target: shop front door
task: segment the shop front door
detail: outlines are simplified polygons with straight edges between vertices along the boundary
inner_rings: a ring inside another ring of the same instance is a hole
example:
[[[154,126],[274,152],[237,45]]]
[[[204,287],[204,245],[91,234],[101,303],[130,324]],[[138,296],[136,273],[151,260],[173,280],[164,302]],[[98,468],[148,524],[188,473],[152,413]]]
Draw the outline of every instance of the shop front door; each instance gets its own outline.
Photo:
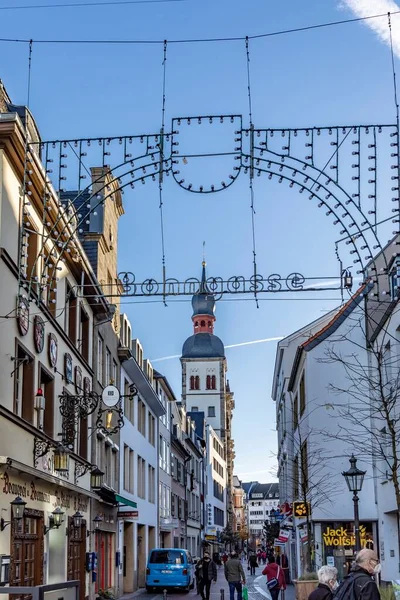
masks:
[[[80,600],[84,600],[85,596],[85,563],[86,541],[86,524],[83,520],[81,527],[75,527],[73,517],[68,517],[68,555],[67,578],[69,580],[80,580]]]
[[[24,518],[19,521],[12,521],[11,528],[11,546],[10,553],[11,557],[10,572],[10,586],[34,586],[42,584],[44,575],[43,570],[44,565],[43,561],[44,553],[44,516],[43,511],[34,510],[26,508],[24,514]]]

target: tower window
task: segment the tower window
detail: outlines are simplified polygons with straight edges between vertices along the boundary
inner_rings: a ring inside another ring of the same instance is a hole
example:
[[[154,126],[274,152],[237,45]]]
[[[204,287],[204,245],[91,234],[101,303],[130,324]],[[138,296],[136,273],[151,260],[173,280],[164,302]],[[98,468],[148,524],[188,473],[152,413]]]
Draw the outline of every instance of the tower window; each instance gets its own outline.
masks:
[[[200,389],[200,379],[198,375],[196,376],[195,377],[195,389],[198,390]]]
[[[216,376],[214,375],[212,375],[211,380],[211,389],[215,390],[216,388]]]
[[[200,323],[201,328],[202,327],[205,327],[205,322],[203,319]]]
[[[206,416],[211,417],[215,417],[215,406],[209,406],[208,409],[208,415]]]
[[[211,321],[208,321],[208,327],[209,329],[213,326],[212,325]]]
[[[198,328],[199,324],[198,321],[195,321],[195,328]]]
[[[195,378],[196,377],[192,376],[190,378],[190,388],[191,390],[195,389]]]
[[[207,390],[211,389],[211,376],[209,375],[207,375],[206,380],[206,388]]]

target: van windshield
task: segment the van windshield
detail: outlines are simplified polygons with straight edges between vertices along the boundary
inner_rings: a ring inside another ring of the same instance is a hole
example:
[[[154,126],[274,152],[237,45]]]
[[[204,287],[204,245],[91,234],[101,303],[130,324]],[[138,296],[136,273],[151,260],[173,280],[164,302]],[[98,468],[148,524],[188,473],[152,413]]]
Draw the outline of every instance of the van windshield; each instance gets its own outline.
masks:
[[[149,562],[155,564],[185,564],[185,557],[183,553],[177,550],[156,550],[151,553]]]

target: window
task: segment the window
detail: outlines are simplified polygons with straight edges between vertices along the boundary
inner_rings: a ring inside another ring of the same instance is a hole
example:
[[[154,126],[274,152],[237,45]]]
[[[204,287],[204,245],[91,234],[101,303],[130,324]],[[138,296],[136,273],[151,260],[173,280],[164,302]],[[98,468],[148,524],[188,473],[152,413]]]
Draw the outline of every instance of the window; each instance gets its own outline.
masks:
[[[217,525],[224,527],[224,511],[216,507],[214,507],[214,524]]]
[[[123,484],[124,490],[130,493],[134,493],[134,486],[133,482],[134,472],[134,453],[132,449],[124,443],[124,461]]]
[[[33,423],[34,418],[34,362],[33,357],[29,354],[19,345],[17,345],[16,357],[14,363],[14,412],[28,422]],[[36,424],[40,428],[40,422]]]
[[[214,458],[213,461],[213,468],[222,478],[224,475],[224,469],[222,465]]]
[[[148,501],[154,504],[155,502],[155,468],[150,465],[148,465]]]
[[[297,428],[298,424],[298,395],[296,394],[294,398],[293,405],[293,428],[294,432]]]
[[[195,377],[195,385],[194,389],[199,390],[200,388],[200,379],[198,375],[196,376]]]
[[[89,317],[83,308],[81,303],[80,310],[79,337],[79,345],[81,354],[83,358],[87,361],[89,360],[90,333],[90,322]]]
[[[139,456],[138,456],[137,485],[137,493],[140,498],[145,499],[146,495],[146,482],[145,467],[146,463],[144,459]]]
[[[75,344],[76,342],[76,336],[77,314],[77,298],[68,282],[66,284],[65,314],[65,330],[67,334],[71,341]]]
[[[205,327],[206,323],[205,325],[205,320],[201,320],[200,325],[200,327]]]
[[[210,417],[214,417],[216,416],[215,413],[215,406],[209,406],[208,409],[208,415],[206,416]]]
[[[144,436],[146,436],[146,407],[142,400],[138,399],[138,429],[140,433]]]
[[[300,416],[302,416],[304,412],[306,403],[305,392],[305,375],[303,371],[303,373],[300,382],[299,390],[300,400]]]
[[[213,489],[214,495],[214,497],[221,501],[225,500],[224,499],[224,488],[221,484],[214,480],[213,482],[213,486],[214,490]]]
[[[44,276],[44,282],[45,282],[43,298],[49,311],[54,317],[56,315],[56,311],[57,303],[56,305],[57,284],[56,273],[57,273],[55,264],[48,251],[46,250],[43,260],[42,269]]]
[[[112,379],[114,383],[114,385],[118,387],[118,381],[117,364],[116,362],[113,358],[112,363]]]
[[[33,225],[30,222],[27,226],[27,229],[29,229],[29,238],[26,233],[26,239],[23,241],[27,244],[26,251],[27,254],[26,259],[26,277],[28,281],[31,281],[33,286],[35,286],[35,277],[37,276],[38,264],[37,258],[38,254],[38,235]]]
[[[199,410],[197,406],[193,406],[195,407],[192,407],[191,411],[194,412],[198,412],[198,410]]]
[[[106,347],[106,352],[105,373],[105,384],[106,386],[110,385],[110,383],[112,376],[112,362],[111,353],[108,347]]]
[[[209,376],[211,375],[207,375],[206,380],[206,388],[209,390],[215,390],[216,388],[216,377],[215,375]]]
[[[124,415],[130,422],[130,423],[134,424],[134,410],[135,400],[133,396],[131,399],[130,392],[130,385],[127,379],[124,379]]]
[[[45,432],[49,437],[54,438],[54,378],[50,375],[48,371],[41,366],[39,373],[40,388],[43,390],[43,394],[45,398],[45,402],[44,419],[43,428]]]
[[[155,418],[151,413],[149,410],[148,415],[148,431],[149,441],[154,447],[155,445]]]
[[[99,334],[98,338],[97,369],[97,377],[99,382],[103,385],[103,356],[104,344],[103,340]]]

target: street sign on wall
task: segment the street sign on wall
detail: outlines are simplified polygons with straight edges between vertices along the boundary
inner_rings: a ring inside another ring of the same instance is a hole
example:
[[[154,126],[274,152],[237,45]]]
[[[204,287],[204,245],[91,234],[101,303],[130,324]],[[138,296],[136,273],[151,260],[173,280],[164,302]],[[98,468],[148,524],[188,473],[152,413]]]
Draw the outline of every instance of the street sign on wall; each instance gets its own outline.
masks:
[[[117,513],[117,517],[120,519],[137,519],[139,516],[139,511],[137,510],[131,510],[133,511],[128,511],[122,512],[124,511],[120,511]]]

